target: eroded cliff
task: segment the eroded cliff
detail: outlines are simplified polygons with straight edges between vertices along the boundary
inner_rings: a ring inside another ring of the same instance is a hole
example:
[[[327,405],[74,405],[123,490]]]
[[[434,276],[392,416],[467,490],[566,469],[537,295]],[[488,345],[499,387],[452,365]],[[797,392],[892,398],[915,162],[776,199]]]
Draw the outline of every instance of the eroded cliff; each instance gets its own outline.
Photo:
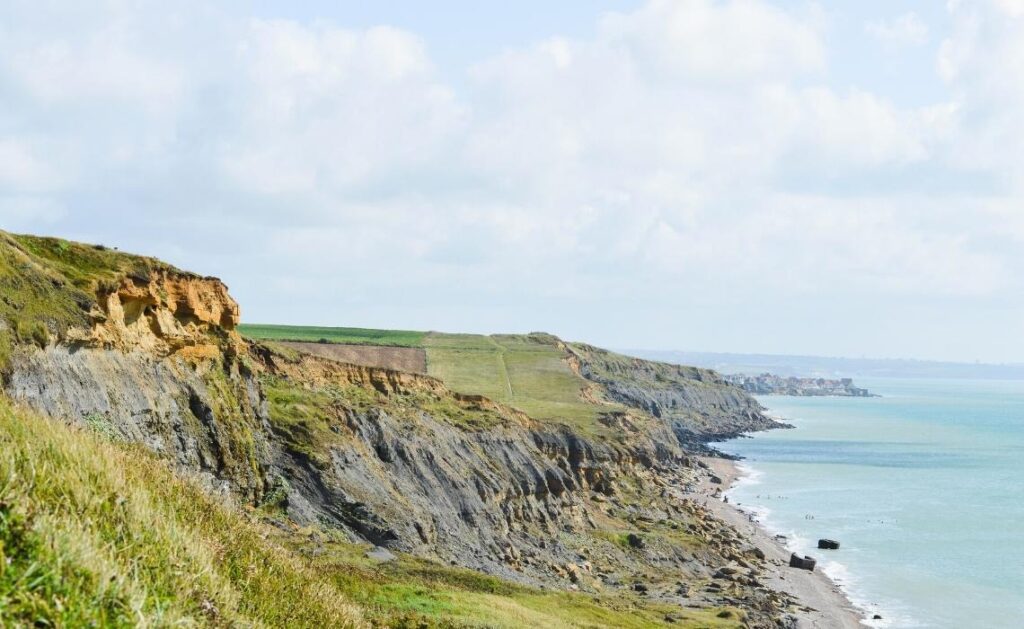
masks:
[[[731,438],[749,432],[785,427],[765,414],[765,409],[744,391],[731,385],[716,372],[701,368],[675,365],[625,356],[581,343],[564,344],[574,369],[586,379],[599,385],[597,390],[610,400],[647,413],[668,423],[681,441],[692,445]]]
[[[3,367],[5,389],[13,399],[55,418],[81,423],[117,439],[142,443],[223,495],[307,525],[343,532],[352,542],[365,542],[525,583],[596,592],[608,589],[633,590],[671,604],[706,606],[740,600],[749,610],[750,626],[775,626],[784,604],[762,587],[737,585],[727,592],[701,589],[719,566],[732,562],[755,566],[757,559],[744,555],[738,535],[712,520],[681,491],[698,474],[690,455],[692,442],[772,426],[755,401],[705,371],[670,373],[669,367],[625,361],[587,346],[567,346],[566,360],[593,385],[580,393],[608,406],[595,416],[601,430],[585,431],[560,421],[538,421],[520,411],[477,395],[463,395],[430,376],[350,365],[244,340],[235,331],[240,311],[219,280],[192,275],[155,261],[61,241],[4,235],[0,243],[0,291],[19,306],[1,312],[9,345]]]

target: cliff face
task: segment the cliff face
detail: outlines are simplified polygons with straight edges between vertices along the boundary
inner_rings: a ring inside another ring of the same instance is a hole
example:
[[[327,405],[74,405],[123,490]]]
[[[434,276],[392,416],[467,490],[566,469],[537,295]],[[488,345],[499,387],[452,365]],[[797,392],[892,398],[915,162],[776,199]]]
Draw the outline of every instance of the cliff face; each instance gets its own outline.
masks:
[[[86,329],[73,328],[67,332],[67,341],[71,344],[126,350],[140,350],[165,355],[184,350],[190,355],[204,354],[216,356],[218,342],[224,339],[239,340],[233,332],[240,319],[239,305],[228,295],[226,286],[216,278],[203,278],[167,271],[157,271],[144,278],[123,278],[114,286],[98,287],[95,304],[89,314],[92,325]]]
[[[549,582],[565,564],[578,561],[580,550],[588,545],[596,518],[606,517],[591,498],[616,499],[623,486],[658,470],[687,472],[688,460],[671,432],[653,421],[620,418],[619,428],[629,434],[628,446],[586,439],[563,427],[539,424],[520,412],[480,397],[456,395],[435,378],[339,364],[309,356],[288,357],[264,350],[259,352],[270,403],[271,423],[283,447],[278,464],[288,485],[282,505],[291,517],[303,523],[327,523],[348,531],[352,537],[528,582]],[[352,404],[352,387],[371,394],[360,403]],[[626,562],[608,571],[622,572]]]
[[[199,474],[210,488],[255,500],[262,496],[272,465],[272,444],[258,383],[224,355],[209,356],[198,361],[175,355],[161,357],[143,349],[121,350],[58,345],[42,349],[34,348],[13,358],[5,389],[12,398],[54,418],[78,422],[120,440],[138,442],[173,461],[187,471]]]
[[[98,283],[88,311],[88,324],[67,328],[60,341],[41,347],[20,347],[14,352],[7,367],[5,387],[10,397],[52,417],[74,420],[126,441],[140,443],[206,479],[208,487],[254,500],[262,495],[272,464],[268,425],[259,385],[237,359],[244,342],[233,330],[239,320],[239,307],[219,280],[201,278],[175,271],[155,270],[146,278],[136,277]]]
[[[696,478],[689,447],[694,441],[773,426],[753,400],[710,373],[627,359],[585,346],[567,346],[569,361],[594,387],[585,393],[616,404],[600,417],[604,432],[584,435],[556,422],[538,422],[521,412],[479,396],[460,395],[435,377],[345,364],[245,341],[234,331],[240,312],[221,281],[118,257],[88,277],[73,276],[59,262],[66,252],[54,244],[13,242],[3,254],[33,266],[50,285],[66,286],[83,313],[60,320],[37,318],[53,335],[48,342],[16,344],[4,369],[4,388],[13,399],[55,418],[81,423],[116,439],[139,442],[204,480],[208,488],[243,502],[282,512],[295,521],[342,531],[353,541],[367,542],[524,582],[591,591],[629,586],[640,577],[658,597],[698,605],[763,599],[758,590],[680,594],[678,579],[709,579],[714,567],[739,558],[739,548],[679,490]],[[770,605],[749,618],[770,619],[775,612]],[[91,253],[72,251],[73,261]]]
[[[586,379],[597,384],[607,399],[647,413],[668,423],[681,442],[692,445],[704,442],[732,438],[743,433],[785,427],[766,415],[763,407],[740,388],[732,386],[714,371],[628,357],[584,344],[566,344],[574,369]]]

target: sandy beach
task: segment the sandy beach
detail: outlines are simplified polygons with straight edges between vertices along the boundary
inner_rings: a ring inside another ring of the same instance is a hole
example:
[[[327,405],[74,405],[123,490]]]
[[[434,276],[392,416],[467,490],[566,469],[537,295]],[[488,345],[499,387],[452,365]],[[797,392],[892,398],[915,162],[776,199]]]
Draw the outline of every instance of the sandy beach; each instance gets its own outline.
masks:
[[[749,538],[750,542],[765,553],[767,570],[763,581],[774,589],[785,592],[798,599],[803,607],[797,615],[799,628],[830,629],[854,629],[866,627],[862,620],[862,615],[845,596],[838,586],[819,570],[813,572],[789,567],[790,551],[778,540],[756,523],[751,521],[749,513],[712,495],[717,488],[727,492],[741,474],[733,461],[726,459],[706,457],[701,459],[710,470],[701,480],[696,500],[701,501],[712,514],[731,525]],[[722,480],[721,484],[711,482],[712,474]]]

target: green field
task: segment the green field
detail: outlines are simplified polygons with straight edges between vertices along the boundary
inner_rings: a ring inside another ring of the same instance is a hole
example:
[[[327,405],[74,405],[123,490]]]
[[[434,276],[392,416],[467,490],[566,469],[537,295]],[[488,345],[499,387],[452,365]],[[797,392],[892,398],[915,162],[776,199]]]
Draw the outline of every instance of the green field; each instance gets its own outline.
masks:
[[[441,379],[453,389],[462,393],[481,394],[519,409],[538,420],[557,421],[578,426],[592,425],[598,414],[609,410],[609,406],[588,403],[580,396],[588,383],[570,369],[565,359],[566,353],[557,346],[557,339],[547,334],[486,336],[431,333],[422,341],[427,351],[428,373]]]
[[[366,329],[360,328],[301,326],[258,324],[241,324],[239,328],[240,333],[247,337],[260,340],[317,342],[322,341],[343,344],[376,345],[404,347],[421,347],[426,333],[415,331]]]
[[[482,395],[522,410],[537,420],[561,422],[578,427],[593,427],[598,414],[613,409],[609,405],[586,402],[581,396],[588,383],[571,370],[566,360],[566,352],[558,347],[558,339],[548,334],[510,335],[481,335],[333,327],[316,327],[250,324],[239,326],[242,335],[261,340],[327,342],[345,344],[422,347],[427,351],[427,373],[445,382],[452,389],[461,393]]]

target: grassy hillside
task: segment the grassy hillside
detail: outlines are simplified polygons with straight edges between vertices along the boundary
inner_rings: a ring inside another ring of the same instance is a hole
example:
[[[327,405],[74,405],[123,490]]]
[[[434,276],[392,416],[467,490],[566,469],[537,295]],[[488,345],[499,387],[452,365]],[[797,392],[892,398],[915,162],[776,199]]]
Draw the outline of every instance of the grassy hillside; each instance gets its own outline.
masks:
[[[566,354],[556,346],[556,337],[544,334],[520,335],[481,335],[350,328],[244,324],[238,327],[242,334],[255,339],[274,341],[321,341],[331,343],[425,348],[427,355],[427,373],[443,380],[453,389],[462,393],[479,394],[516,407],[541,420],[556,420],[576,424],[590,424],[599,412],[607,411],[610,407],[589,403],[580,396],[588,383],[570,370],[565,360]]]
[[[589,383],[569,368],[566,352],[558,347],[558,338],[540,333],[525,335],[482,335],[351,328],[243,324],[239,328],[244,335],[260,340],[321,341],[330,343],[424,348],[426,352],[427,373],[442,380],[453,389],[462,393],[483,395],[522,410],[536,419],[557,421],[581,427],[592,427],[597,415],[617,407],[595,403],[584,395]]]
[[[253,339],[275,341],[299,341],[316,342],[323,341],[332,343],[408,347],[421,347],[426,332],[412,331],[366,329],[358,328],[301,326],[259,324],[241,324],[238,329],[244,335]]]
[[[645,627],[663,625],[670,616],[674,627],[738,627],[742,616],[737,610],[691,610],[642,600],[627,594],[589,595],[537,590],[465,570],[404,556],[383,564],[365,557],[367,547],[331,539],[321,531],[268,527],[257,512],[242,512],[222,505],[137,446],[114,443],[91,431],[71,427],[15,409],[0,397],[0,626],[134,627],[141,626],[226,626],[553,627]]]
[[[113,283],[125,276],[144,275],[153,270],[174,268],[154,259],[122,253],[101,246],[78,243],[60,239],[8,234],[0,230],[0,323],[0,368],[4,364],[12,342],[46,344],[53,334],[62,335],[69,327],[86,325],[89,308],[94,304],[97,287],[104,283]]]
[[[197,487],[176,478],[165,465],[137,449],[117,446],[85,431],[16,411],[5,401],[0,401],[0,626],[93,626],[116,627],[189,625],[322,626],[355,626],[362,623],[360,609],[288,551],[265,541],[262,529],[212,500]]]
[[[613,435],[599,419],[608,412],[626,410],[624,404],[644,412],[648,411],[658,391],[670,391],[669,397],[708,394],[707,413],[713,413],[724,382],[719,375],[710,370],[649,361],[643,361],[581,343],[563,343],[556,337],[543,333],[520,335],[484,335],[343,328],[319,328],[288,326],[243,326],[243,333],[260,338],[304,338],[346,343],[358,343],[368,352],[373,345],[401,345],[426,353],[426,373],[442,380],[452,389],[461,393],[482,395],[521,410],[537,420],[565,424],[590,436]],[[677,411],[673,405],[660,410],[690,422],[695,429],[707,428],[710,419],[687,410],[684,402]],[[608,382],[643,398],[631,401],[607,392]],[[364,357],[348,359],[360,364],[382,365]],[[571,367],[572,362],[585,364],[585,377]],[[360,347],[350,350],[358,354]]]
[[[578,425],[590,425],[599,412],[607,412],[611,407],[586,401],[582,395],[588,383],[569,368],[565,352],[558,347],[556,338],[545,334],[484,336],[431,333],[424,340],[427,355],[428,373],[443,380],[453,389],[465,393],[481,394],[515,407],[540,420],[556,420]]]

